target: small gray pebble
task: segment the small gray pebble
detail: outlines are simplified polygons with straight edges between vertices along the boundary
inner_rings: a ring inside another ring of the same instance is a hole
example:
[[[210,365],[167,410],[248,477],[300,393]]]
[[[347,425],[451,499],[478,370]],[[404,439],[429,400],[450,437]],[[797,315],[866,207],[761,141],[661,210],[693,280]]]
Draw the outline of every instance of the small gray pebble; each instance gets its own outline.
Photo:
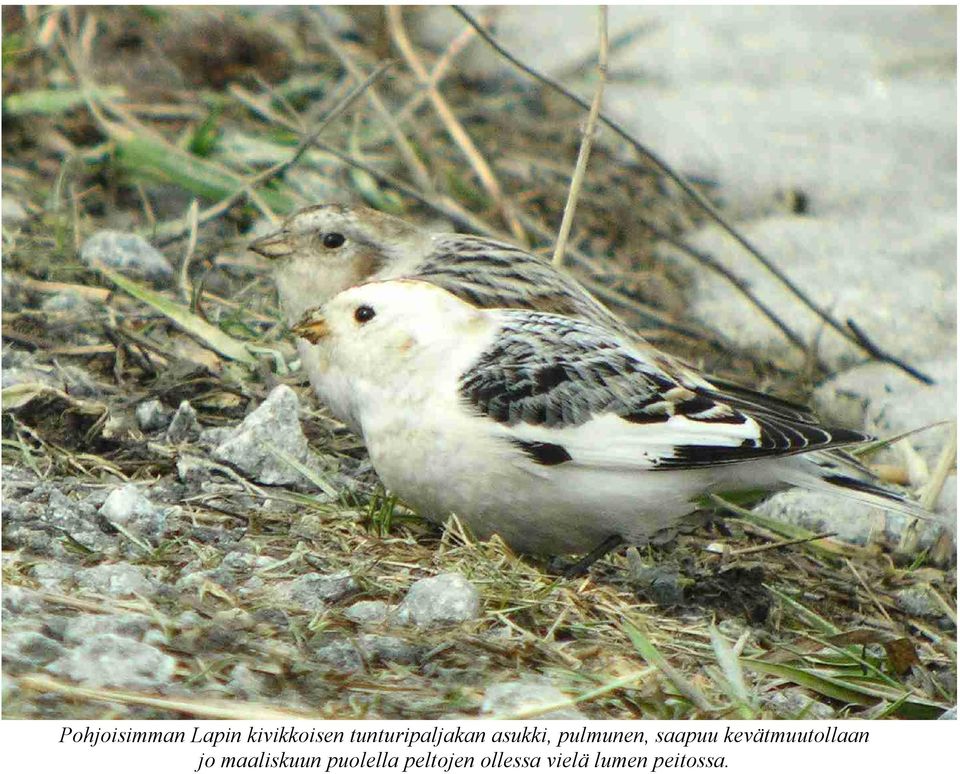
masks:
[[[165,256],[142,237],[136,234],[109,230],[102,230],[95,233],[84,242],[80,250],[80,258],[89,266],[96,268],[96,264],[100,263],[133,276],[145,278],[163,285],[173,278],[173,271]]]
[[[420,627],[440,626],[459,623],[477,618],[480,611],[480,596],[476,588],[463,576],[457,573],[448,573],[421,580],[413,584],[395,614],[400,622],[409,622]]]
[[[151,432],[164,429],[168,426],[172,416],[172,412],[164,406],[159,400],[154,399],[138,404],[135,410],[135,414],[138,425],[140,429],[146,432]]]

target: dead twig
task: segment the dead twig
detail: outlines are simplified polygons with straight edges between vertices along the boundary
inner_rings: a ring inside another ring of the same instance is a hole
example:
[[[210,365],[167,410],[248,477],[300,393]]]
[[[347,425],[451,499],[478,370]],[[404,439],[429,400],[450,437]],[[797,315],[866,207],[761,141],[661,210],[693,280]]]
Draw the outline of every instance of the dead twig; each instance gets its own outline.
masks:
[[[934,383],[931,378],[881,349],[851,320],[844,325],[811,298],[755,246],[737,231],[701,193],[653,152],[634,138],[620,126],[601,112],[598,119],[682,190],[707,216],[717,224],[766,269],[770,272],[804,304],[846,339],[869,354],[875,359],[892,364],[917,379],[927,384]],[[524,73],[561,94],[585,110],[589,110],[589,104],[557,82],[522,62],[497,42],[462,6],[453,5],[453,10],[472,26],[490,47]]]
[[[431,191],[435,188],[427,168],[420,159],[395,118],[383,102],[376,90],[371,86],[366,92],[367,99],[390,132],[398,151],[411,172],[417,184],[424,190]],[[363,76],[358,66],[347,50],[329,31],[329,26],[324,20],[321,11],[315,10],[310,14],[314,21],[314,28],[325,44],[340,60],[343,66],[356,81],[360,82]]]
[[[389,61],[382,64],[352,90],[324,117],[313,131],[301,140],[292,156],[251,177],[241,185],[231,194],[216,204],[202,211],[198,217],[198,222],[203,223],[219,216],[245,195],[252,195],[257,187],[282,174],[297,163],[334,119],[338,117],[372,84],[384,74],[394,63]],[[182,237],[189,230],[189,224],[171,230],[164,230],[162,245]],[[273,220],[278,220],[274,215]]]
[[[186,303],[190,303],[193,295],[189,277],[189,267],[196,249],[199,223],[199,201],[195,197],[191,202],[186,217],[186,224],[189,230],[189,236],[185,252],[180,264],[178,275],[178,289],[182,300]]]
[[[435,85],[431,84],[429,73],[417,55],[403,25],[401,6],[386,6],[388,24],[393,40],[407,64],[425,90],[448,134],[467,159],[484,188],[500,210],[504,219],[515,239],[522,245],[527,245],[526,235],[512,205],[505,195],[492,170]]]
[[[436,62],[429,76],[429,83],[431,87],[437,88],[456,58],[476,35],[476,30],[468,25],[451,42]],[[396,119],[399,125],[405,123],[428,97],[428,90],[422,90],[412,96],[404,106],[398,111]],[[486,24],[489,18],[485,16],[480,16],[480,22]]]
[[[955,421],[947,430],[947,441],[939,457],[929,480],[925,486],[920,499],[920,505],[930,511],[934,510],[946,480],[950,473],[956,466],[957,444],[957,427]]]
[[[552,261],[555,266],[562,266],[565,248],[572,226],[573,218],[588,163],[607,76],[608,62],[608,19],[607,6],[603,5],[598,7],[599,35],[597,70],[598,83],[585,126],[576,164],[571,182],[567,201],[563,214]]]

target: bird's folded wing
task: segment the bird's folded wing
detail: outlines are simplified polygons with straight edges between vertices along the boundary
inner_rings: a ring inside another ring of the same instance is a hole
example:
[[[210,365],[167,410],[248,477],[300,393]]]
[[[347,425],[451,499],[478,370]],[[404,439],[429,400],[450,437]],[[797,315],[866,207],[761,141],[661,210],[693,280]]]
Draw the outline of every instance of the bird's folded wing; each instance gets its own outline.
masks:
[[[502,331],[460,379],[460,399],[476,413],[495,423],[495,430],[540,464],[570,463],[595,466],[671,470],[698,468],[825,449],[866,439],[856,431],[825,428],[800,407],[775,399],[769,405],[751,397],[750,391],[742,388],[729,394],[718,388],[683,385],[625,340],[586,321],[526,311],[502,311]]]

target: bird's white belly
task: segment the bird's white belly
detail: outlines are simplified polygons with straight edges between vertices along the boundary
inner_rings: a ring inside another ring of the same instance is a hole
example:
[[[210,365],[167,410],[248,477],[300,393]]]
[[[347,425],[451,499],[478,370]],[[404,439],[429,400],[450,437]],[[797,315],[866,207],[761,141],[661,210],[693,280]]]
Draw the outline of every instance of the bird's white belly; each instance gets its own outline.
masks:
[[[588,552],[614,534],[630,543],[643,544],[662,531],[677,526],[694,508],[693,502],[711,483],[704,478],[665,471],[631,471],[587,468],[568,463],[555,466],[538,466],[505,441],[467,426],[456,430],[436,423],[437,418],[421,413],[416,421],[398,422],[395,414],[372,412],[364,417],[364,435],[373,464],[384,484],[424,517],[441,524],[453,512],[481,539],[498,533],[516,551],[551,555]]]

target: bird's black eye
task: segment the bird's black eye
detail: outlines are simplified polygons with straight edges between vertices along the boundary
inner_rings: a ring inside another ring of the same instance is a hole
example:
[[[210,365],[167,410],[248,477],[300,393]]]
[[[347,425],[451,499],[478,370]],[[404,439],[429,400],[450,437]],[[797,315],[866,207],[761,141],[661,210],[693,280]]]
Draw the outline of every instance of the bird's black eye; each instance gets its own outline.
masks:
[[[374,318],[376,313],[372,307],[366,305],[362,305],[357,307],[354,313],[354,317],[357,322],[363,324]]]
[[[335,232],[325,233],[322,241],[325,248],[334,249],[338,248],[344,244],[346,240],[343,234]]]

